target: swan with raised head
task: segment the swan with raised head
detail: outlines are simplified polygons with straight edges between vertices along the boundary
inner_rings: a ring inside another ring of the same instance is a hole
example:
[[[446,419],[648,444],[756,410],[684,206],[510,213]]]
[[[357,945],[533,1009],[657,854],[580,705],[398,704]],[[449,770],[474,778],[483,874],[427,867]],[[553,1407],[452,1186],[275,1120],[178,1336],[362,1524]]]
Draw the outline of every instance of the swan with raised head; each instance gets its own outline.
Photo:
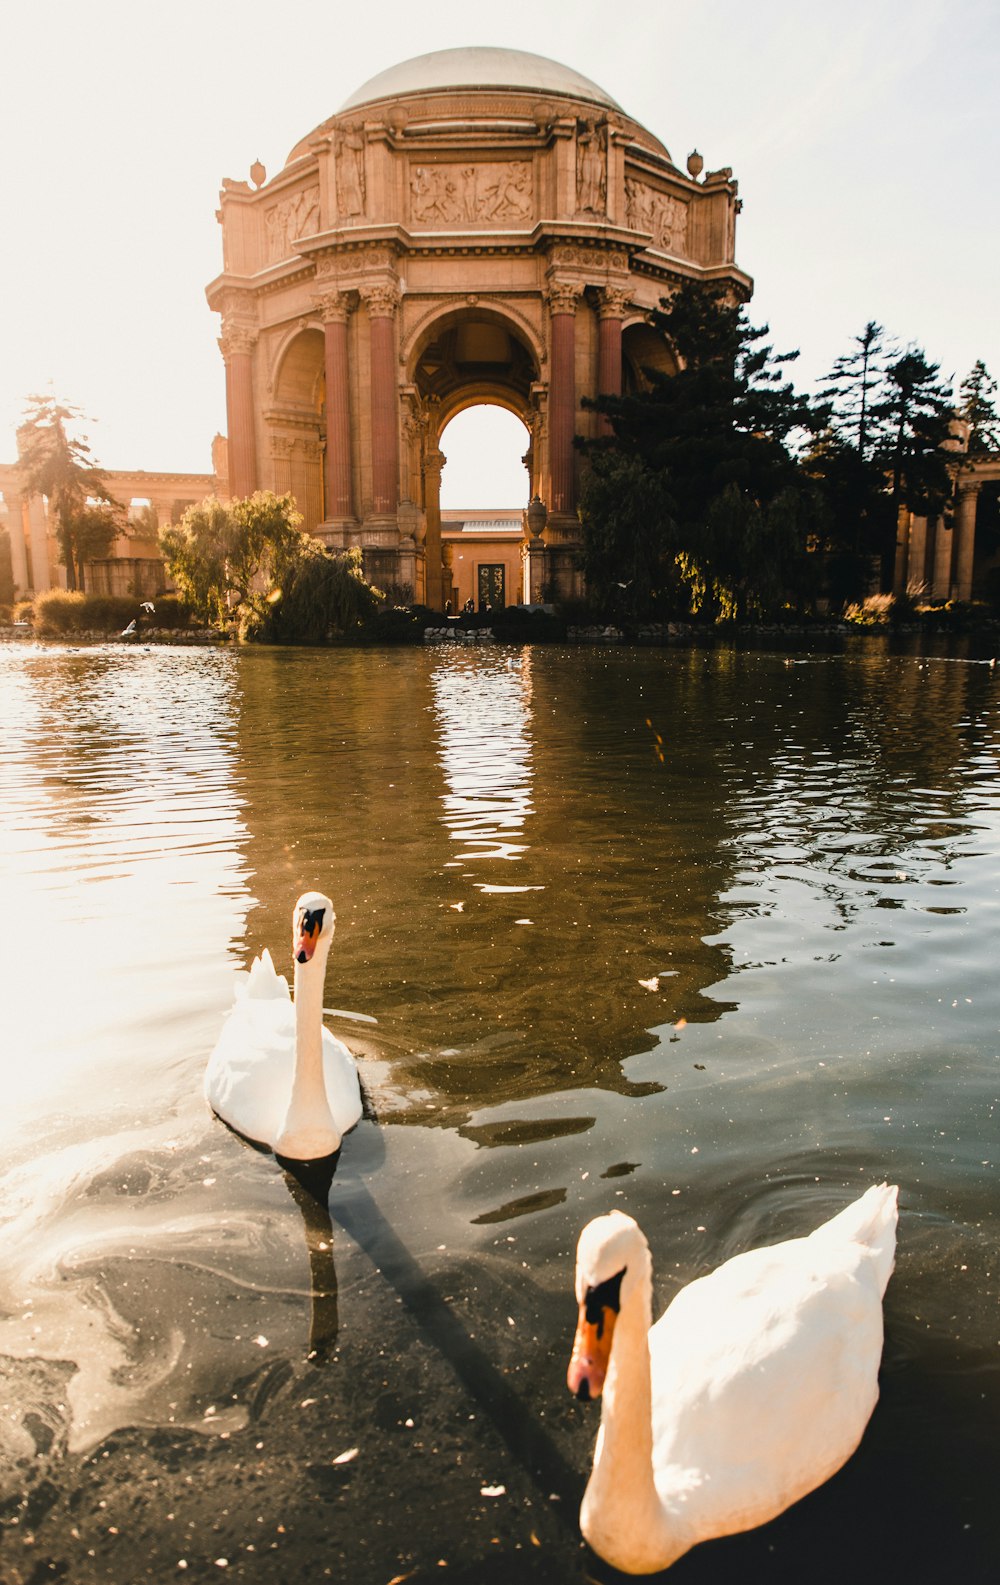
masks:
[[[809,1235],[740,1254],[682,1289],[653,1326],[650,1247],[635,1221],[617,1210],[588,1223],[578,1242],[576,1277],[579,1320],[568,1375],[569,1389],[581,1400],[603,1395],[602,1419],[580,1517],[582,1534],[600,1556],[625,1573],[644,1573],[666,1568],[698,1542],[750,1529],[770,1520],[837,1472],[859,1444],[877,1399],[883,1335],[882,1298],[894,1264],[897,1188],[878,1185]]]
[[[322,1025],[325,966],[336,925],[332,900],[313,890],[299,897],[293,911],[294,1001],[290,998],[287,980],[276,972],[267,948],[253,963],[247,981],[237,984],[236,999],[209,1059],[204,1082],[205,1099],[221,1119],[247,1139],[269,1146],[277,1156],[299,1161],[316,1160],[338,1152],[343,1136],[362,1116],[362,1099],[356,1063],[349,1050]]]

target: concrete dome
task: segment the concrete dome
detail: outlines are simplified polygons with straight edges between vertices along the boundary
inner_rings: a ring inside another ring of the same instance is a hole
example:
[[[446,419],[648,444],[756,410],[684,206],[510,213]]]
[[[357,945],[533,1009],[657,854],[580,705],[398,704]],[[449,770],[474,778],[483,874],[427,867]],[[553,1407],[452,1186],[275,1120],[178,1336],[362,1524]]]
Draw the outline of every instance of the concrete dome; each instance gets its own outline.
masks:
[[[405,61],[383,71],[360,86],[342,105],[339,113],[378,101],[446,89],[467,90],[503,88],[533,92],[543,96],[564,96],[620,111],[621,107],[599,86],[579,73],[551,59],[524,51],[495,47],[467,47],[436,51]]]

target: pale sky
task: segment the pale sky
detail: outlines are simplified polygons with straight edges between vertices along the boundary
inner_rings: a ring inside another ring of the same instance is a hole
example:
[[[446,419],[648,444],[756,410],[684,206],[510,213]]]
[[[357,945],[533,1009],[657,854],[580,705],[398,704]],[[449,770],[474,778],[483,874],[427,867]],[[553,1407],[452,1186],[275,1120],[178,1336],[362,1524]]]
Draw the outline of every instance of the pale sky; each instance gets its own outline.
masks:
[[[397,62],[435,49],[494,44],[551,56],[590,77],[663,141],[680,168],[696,146],[710,169],[731,165],[745,203],[737,228],[737,262],[755,278],[751,322],[769,323],[776,348],[802,350],[791,374],[799,387],[811,390],[870,318],[961,380],[978,357],[1000,379],[1000,5],[997,0],[760,0],[634,0],[630,8],[585,0],[439,0],[431,7],[386,0],[369,7],[305,0],[178,0],[160,7],[134,0],[6,0],[0,8],[2,158],[0,162],[0,461],[15,460],[14,429],[30,393],[49,390],[83,409],[94,456],[104,467],[209,472],[211,437],[226,428],[222,361],[203,289],[222,267],[216,215],[221,178],[245,179],[256,157],[275,175],[295,143],[371,76]],[[443,505],[523,505],[525,436],[516,423],[493,443],[486,432],[464,446],[446,432]]]

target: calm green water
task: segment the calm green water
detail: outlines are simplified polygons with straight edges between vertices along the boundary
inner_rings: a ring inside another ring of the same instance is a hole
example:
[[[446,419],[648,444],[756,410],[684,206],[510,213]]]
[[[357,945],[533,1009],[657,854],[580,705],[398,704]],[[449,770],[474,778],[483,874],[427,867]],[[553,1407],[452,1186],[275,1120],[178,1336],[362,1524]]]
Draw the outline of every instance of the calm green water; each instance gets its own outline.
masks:
[[[332,652],[0,648],[0,753],[5,1177],[0,1192],[0,1577],[5,1581],[335,1580],[606,1581],[616,1577],[580,1545],[576,1522],[598,1411],[568,1399],[563,1376],[575,1321],[572,1249],[586,1219],[615,1205],[638,1217],[653,1248],[659,1308],[685,1282],[741,1248],[808,1230],[874,1180],[901,1184],[900,1257],[889,1291],[882,1398],[859,1454],[833,1482],[766,1529],[699,1549],[670,1572],[677,1582],[995,1580],[1000,1572],[997,1109],[1000,1069],[1000,670],[979,659],[895,656],[873,644],[833,655],[715,651]],[[325,1000],[379,1019],[336,1027],[357,1052],[373,1114],[346,1140],[325,1214],[270,1158],[246,1147],[204,1110],[200,1075],[232,996],[232,973],[266,944],[287,972],[290,905],[312,885],[330,892],[339,913]]]

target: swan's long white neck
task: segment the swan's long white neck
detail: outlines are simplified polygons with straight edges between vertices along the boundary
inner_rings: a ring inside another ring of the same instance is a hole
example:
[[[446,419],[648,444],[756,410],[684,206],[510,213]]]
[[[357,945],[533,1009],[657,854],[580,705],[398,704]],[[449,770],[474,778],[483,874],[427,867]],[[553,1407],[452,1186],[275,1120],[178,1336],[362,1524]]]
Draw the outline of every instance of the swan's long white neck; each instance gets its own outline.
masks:
[[[647,1252],[644,1268],[624,1296],[615,1327],[610,1360],[602,1398],[602,1417],[591,1474],[581,1508],[581,1527],[587,1540],[605,1559],[626,1572],[639,1573],[662,1569],[689,1549],[690,1541],[684,1538],[681,1525],[664,1506],[654,1484],[651,1375],[648,1337],[652,1306],[652,1286]]]
[[[328,1103],[324,1076],[322,1046],[322,1021],[325,968],[329,947],[329,942],[320,942],[312,959],[306,964],[294,964],[295,1063],[289,1108],[275,1145],[276,1154],[302,1160],[315,1159],[331,1154],[339,1148],[341,1140]]]

